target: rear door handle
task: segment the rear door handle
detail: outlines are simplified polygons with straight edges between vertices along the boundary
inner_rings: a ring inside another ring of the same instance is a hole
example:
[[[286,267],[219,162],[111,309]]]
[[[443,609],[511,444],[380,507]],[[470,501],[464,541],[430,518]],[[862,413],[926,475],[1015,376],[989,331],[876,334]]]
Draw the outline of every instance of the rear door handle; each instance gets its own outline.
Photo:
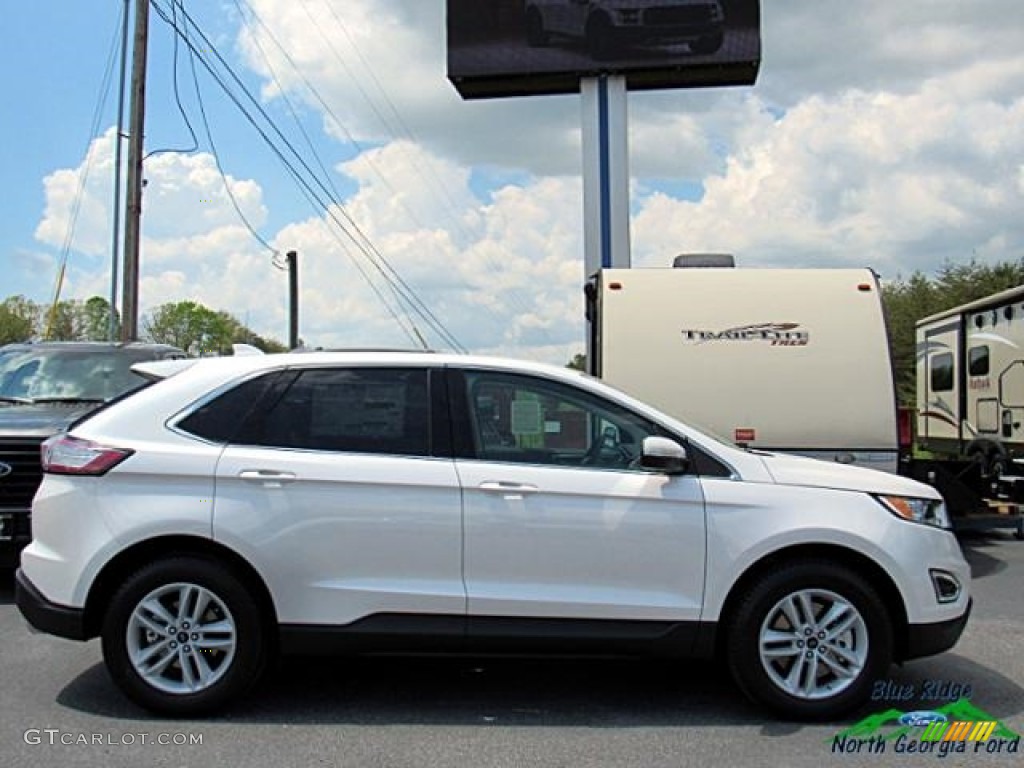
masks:
[[[536,493],[540,490],[536,485],[499,481],[486,481],[479,484],[479,490],[490,493],[498,493],[507,494],[511,496],[516,496]]]
[[[262,470],[243,470],[238,473],[239,478],[248,482],[258,482],[269,488],[278,488],[295,481],[297,479],[295,474],[291,472],[284,472],[273,470],[260,469]]]

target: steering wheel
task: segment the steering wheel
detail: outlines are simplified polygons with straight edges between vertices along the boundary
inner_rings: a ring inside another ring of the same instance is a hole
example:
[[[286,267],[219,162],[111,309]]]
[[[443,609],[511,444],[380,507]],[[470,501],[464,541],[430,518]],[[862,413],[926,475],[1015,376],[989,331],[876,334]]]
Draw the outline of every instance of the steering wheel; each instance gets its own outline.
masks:
[[[605,449],[611,449],[615,451],[619,459],[628,464],[633,458],[629,452],[618,440],[617,432],[614,427],[607,427],[589,446],[581,461],[581,465],[590,466],[599,462]]]

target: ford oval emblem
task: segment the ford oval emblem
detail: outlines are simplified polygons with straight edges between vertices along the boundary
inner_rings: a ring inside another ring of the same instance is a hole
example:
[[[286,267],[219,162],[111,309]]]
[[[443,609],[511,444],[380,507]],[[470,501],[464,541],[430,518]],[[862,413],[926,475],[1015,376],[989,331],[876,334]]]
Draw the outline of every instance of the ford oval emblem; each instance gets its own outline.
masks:
[[[6,477],[8,475],[13,471],[12,467],[6,463],[0,462],[0,478]]]
[[[914,711],[906,713],[899,717],[899,723],[903,725],[919,727],[926,726],[934,722],[943,722],[947,721],[946,715],[935,711]]]

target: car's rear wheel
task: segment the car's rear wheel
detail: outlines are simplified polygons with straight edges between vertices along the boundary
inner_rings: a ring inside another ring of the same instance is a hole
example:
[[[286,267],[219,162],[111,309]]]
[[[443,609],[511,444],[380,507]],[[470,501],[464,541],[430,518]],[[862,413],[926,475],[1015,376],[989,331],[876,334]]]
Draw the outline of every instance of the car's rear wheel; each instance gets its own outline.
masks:
[[[785,716],[814,720],[835,718],[856,708],[867,700],[873,681],[883,677],[892,660],[893,629],[883,602],[863,578],[847,567],[827,561],[799,561],[767,573],[741,598],[727,631],[727,657],[737,683],[749,697]]]
[[[102,639],[104,659],[113,679],[133,701],[152,711],[175,716],[191,716],[210,712],[245,692],[259,678],[266,661],[266,645],[258,606],[244,585],[231,571],[212,561],[195,557],[177,557],[149,564],[130,576],[113,596],[104,620]]]

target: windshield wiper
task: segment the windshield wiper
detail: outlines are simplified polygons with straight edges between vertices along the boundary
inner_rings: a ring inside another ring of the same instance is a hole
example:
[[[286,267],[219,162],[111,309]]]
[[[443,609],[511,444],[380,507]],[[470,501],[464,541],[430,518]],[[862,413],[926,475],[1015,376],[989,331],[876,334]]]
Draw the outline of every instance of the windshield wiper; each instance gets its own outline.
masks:
[[[87,404],[94,403],[102,403],[107,402],[101,398],[78,397],[68,396],[66,397],[39,397],[26,401],[37,404],[42,403],[83,403]]]
[[[19,404],[30,404],[34,401],[32,399],[23,397],[7,396],[0,396],[0,402],[3,402]]]

